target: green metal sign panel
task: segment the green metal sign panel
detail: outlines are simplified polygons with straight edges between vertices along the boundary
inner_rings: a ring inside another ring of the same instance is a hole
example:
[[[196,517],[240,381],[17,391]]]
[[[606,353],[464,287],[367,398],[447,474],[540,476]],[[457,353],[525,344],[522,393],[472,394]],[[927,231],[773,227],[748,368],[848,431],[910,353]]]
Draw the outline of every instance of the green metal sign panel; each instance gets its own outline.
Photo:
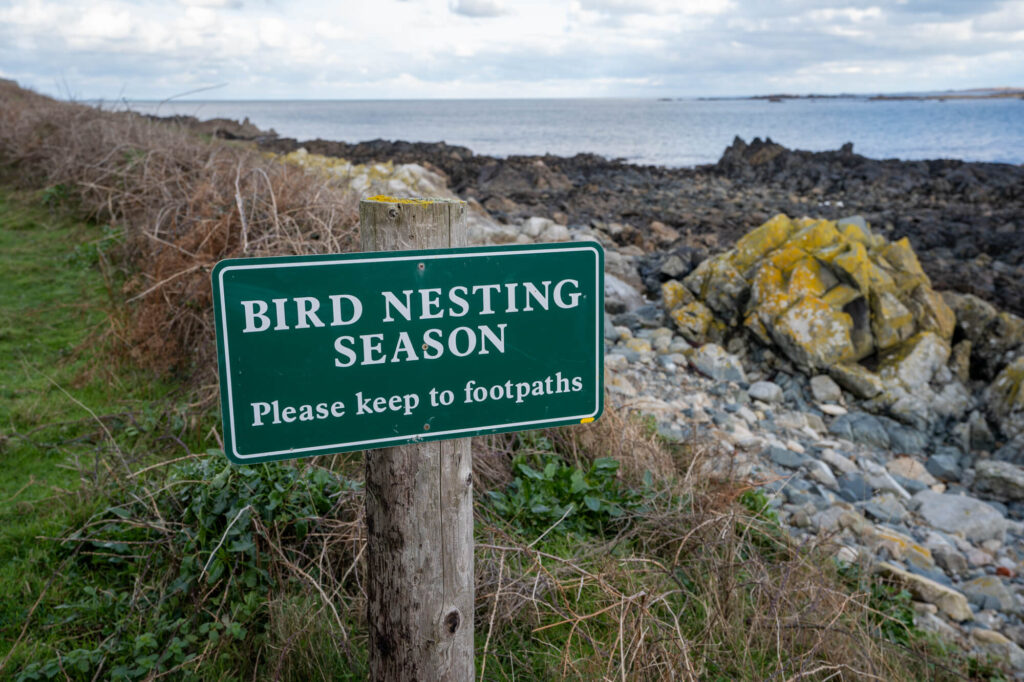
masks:
[[[593,421],[603,410],[603,250],[594,242],[231,260],[219,262],[212,274],[225,450],[232,462],[250,463]]]

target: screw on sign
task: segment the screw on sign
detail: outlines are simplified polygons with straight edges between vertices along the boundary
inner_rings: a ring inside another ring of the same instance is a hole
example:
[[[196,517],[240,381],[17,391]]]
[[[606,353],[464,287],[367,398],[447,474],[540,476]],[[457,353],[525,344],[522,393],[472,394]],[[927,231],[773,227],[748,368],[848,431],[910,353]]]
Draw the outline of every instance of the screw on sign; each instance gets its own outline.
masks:
[[[452,200],[402,200],[379,196],[360,203],[362,254],[226,260],[213,269],[213,282],[225,451],[234,463],[251,463],[366,449],[367,584],[371,675],[373,679],[465,680],[473,678],[473,532],[470,436],[594,421],[603,410],[603,250],[591,242],[465,248],[466,203]]]

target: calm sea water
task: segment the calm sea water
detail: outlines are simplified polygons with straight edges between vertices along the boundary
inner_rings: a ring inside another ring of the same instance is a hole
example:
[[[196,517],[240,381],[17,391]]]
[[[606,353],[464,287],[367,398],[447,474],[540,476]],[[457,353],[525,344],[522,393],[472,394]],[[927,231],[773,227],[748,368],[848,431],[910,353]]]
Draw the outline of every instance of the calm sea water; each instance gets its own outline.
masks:
[[[641,99],[327,101],[209,101],[132,102],[127,105],[140,112],[240,119],[248,117],[254,124],[300,140],[316,138],[351,142],[378,139],[437,142],[466,146],[478,153],[496,156],[549,153],[566,156],[585,151],[647,165],[684,166],[715,162],[737,134],[749,141],[755,136],[768,137],[788,147],[818,151],[836,149],[846,142],[854,142],[854,151],[872,158],[928,159],[939,158],[1024,163],[1024,100],[878,101],[851,99],[788,100],[778,104],[762,100],[672,101]]]

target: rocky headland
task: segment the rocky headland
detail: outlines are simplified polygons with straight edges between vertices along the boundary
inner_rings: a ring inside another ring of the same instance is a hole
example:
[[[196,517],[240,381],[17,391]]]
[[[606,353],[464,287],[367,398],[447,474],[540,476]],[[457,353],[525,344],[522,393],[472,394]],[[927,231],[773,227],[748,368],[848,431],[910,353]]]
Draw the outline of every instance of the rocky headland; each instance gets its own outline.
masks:
[[[760,486],[796,540],[828,543],[838,561],[883,575],[914,595],[917,625],[974,652],[1002,657],[1024,677],[1024,287],[1024,167],[943,160],[916,162],[866,159],[847,146],[829,153],[795,152],[768,141],[735,141],[715,165],[684,169],[637,166],[589,155],[492,158],[450,145],[376,141],[350,145],[320,140],[301,142],[259,134],[259,144],[285,160],[347,179],[358,194],[458,196],[471,202],[470,228],[475,243],[596,240],[606,247],[606,370],[610,398],[619,406],[651,417],[665,438],[711,443],[718,453],[706,464],[706,475],[745,480]]]

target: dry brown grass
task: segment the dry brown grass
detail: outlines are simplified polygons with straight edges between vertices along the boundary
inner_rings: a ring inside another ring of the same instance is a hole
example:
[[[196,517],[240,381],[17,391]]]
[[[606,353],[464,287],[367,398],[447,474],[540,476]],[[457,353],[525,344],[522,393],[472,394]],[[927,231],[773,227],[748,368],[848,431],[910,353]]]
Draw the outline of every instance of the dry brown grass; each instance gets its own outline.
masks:
[[[342,185],[292,165],[279,163],[247,147],[215,139],[204,139],[183,128],[126,112],[114,112],[48,99],[3,81],[0,85],[0,173],[25,188],[56,188],[52,196],[63,196],[79,217],[111,224],[124,231],[124,254],[131,272],[124,291],[129,313],[123,324],[124,345],[140,361],[161,371],[188,371],[200,384],[210,384],[216,367],[209,272],[217,261],[229,257],[344,252],[357,245],[357,201]]]
[[[631,457],[671,468],[655,485],[657,493],[647,495],[647,504],[615,537],[589,539],[561,549],[524,537],[478,506],[476,564],[477,630],[485,633],[485,650],[476,652],[490,679],[506,679],[514,669],[525,679],[678,680],[734,680],[875,680],[954,679],[958,676],[920,650],[895,645],[880,636],[877,624],[887,616],[872,610],[867,592],[852,591],[839,579],[827,547],[798,547],[773,523],[756,517],[735,501],[740,491],[750,487],[740,482],[714,482],[696,472],[705,471],[702,460],[723,456],[711,442],[669,445],[649,435],[642,421],[623,417],[612,408],[603,418],[604,429],[554,429],[545,433],[565,455],[585,460],[617,453],[623,463],[622,477],[637,486],[644,465]],[[498,438],[497,453],[510,449]]]

